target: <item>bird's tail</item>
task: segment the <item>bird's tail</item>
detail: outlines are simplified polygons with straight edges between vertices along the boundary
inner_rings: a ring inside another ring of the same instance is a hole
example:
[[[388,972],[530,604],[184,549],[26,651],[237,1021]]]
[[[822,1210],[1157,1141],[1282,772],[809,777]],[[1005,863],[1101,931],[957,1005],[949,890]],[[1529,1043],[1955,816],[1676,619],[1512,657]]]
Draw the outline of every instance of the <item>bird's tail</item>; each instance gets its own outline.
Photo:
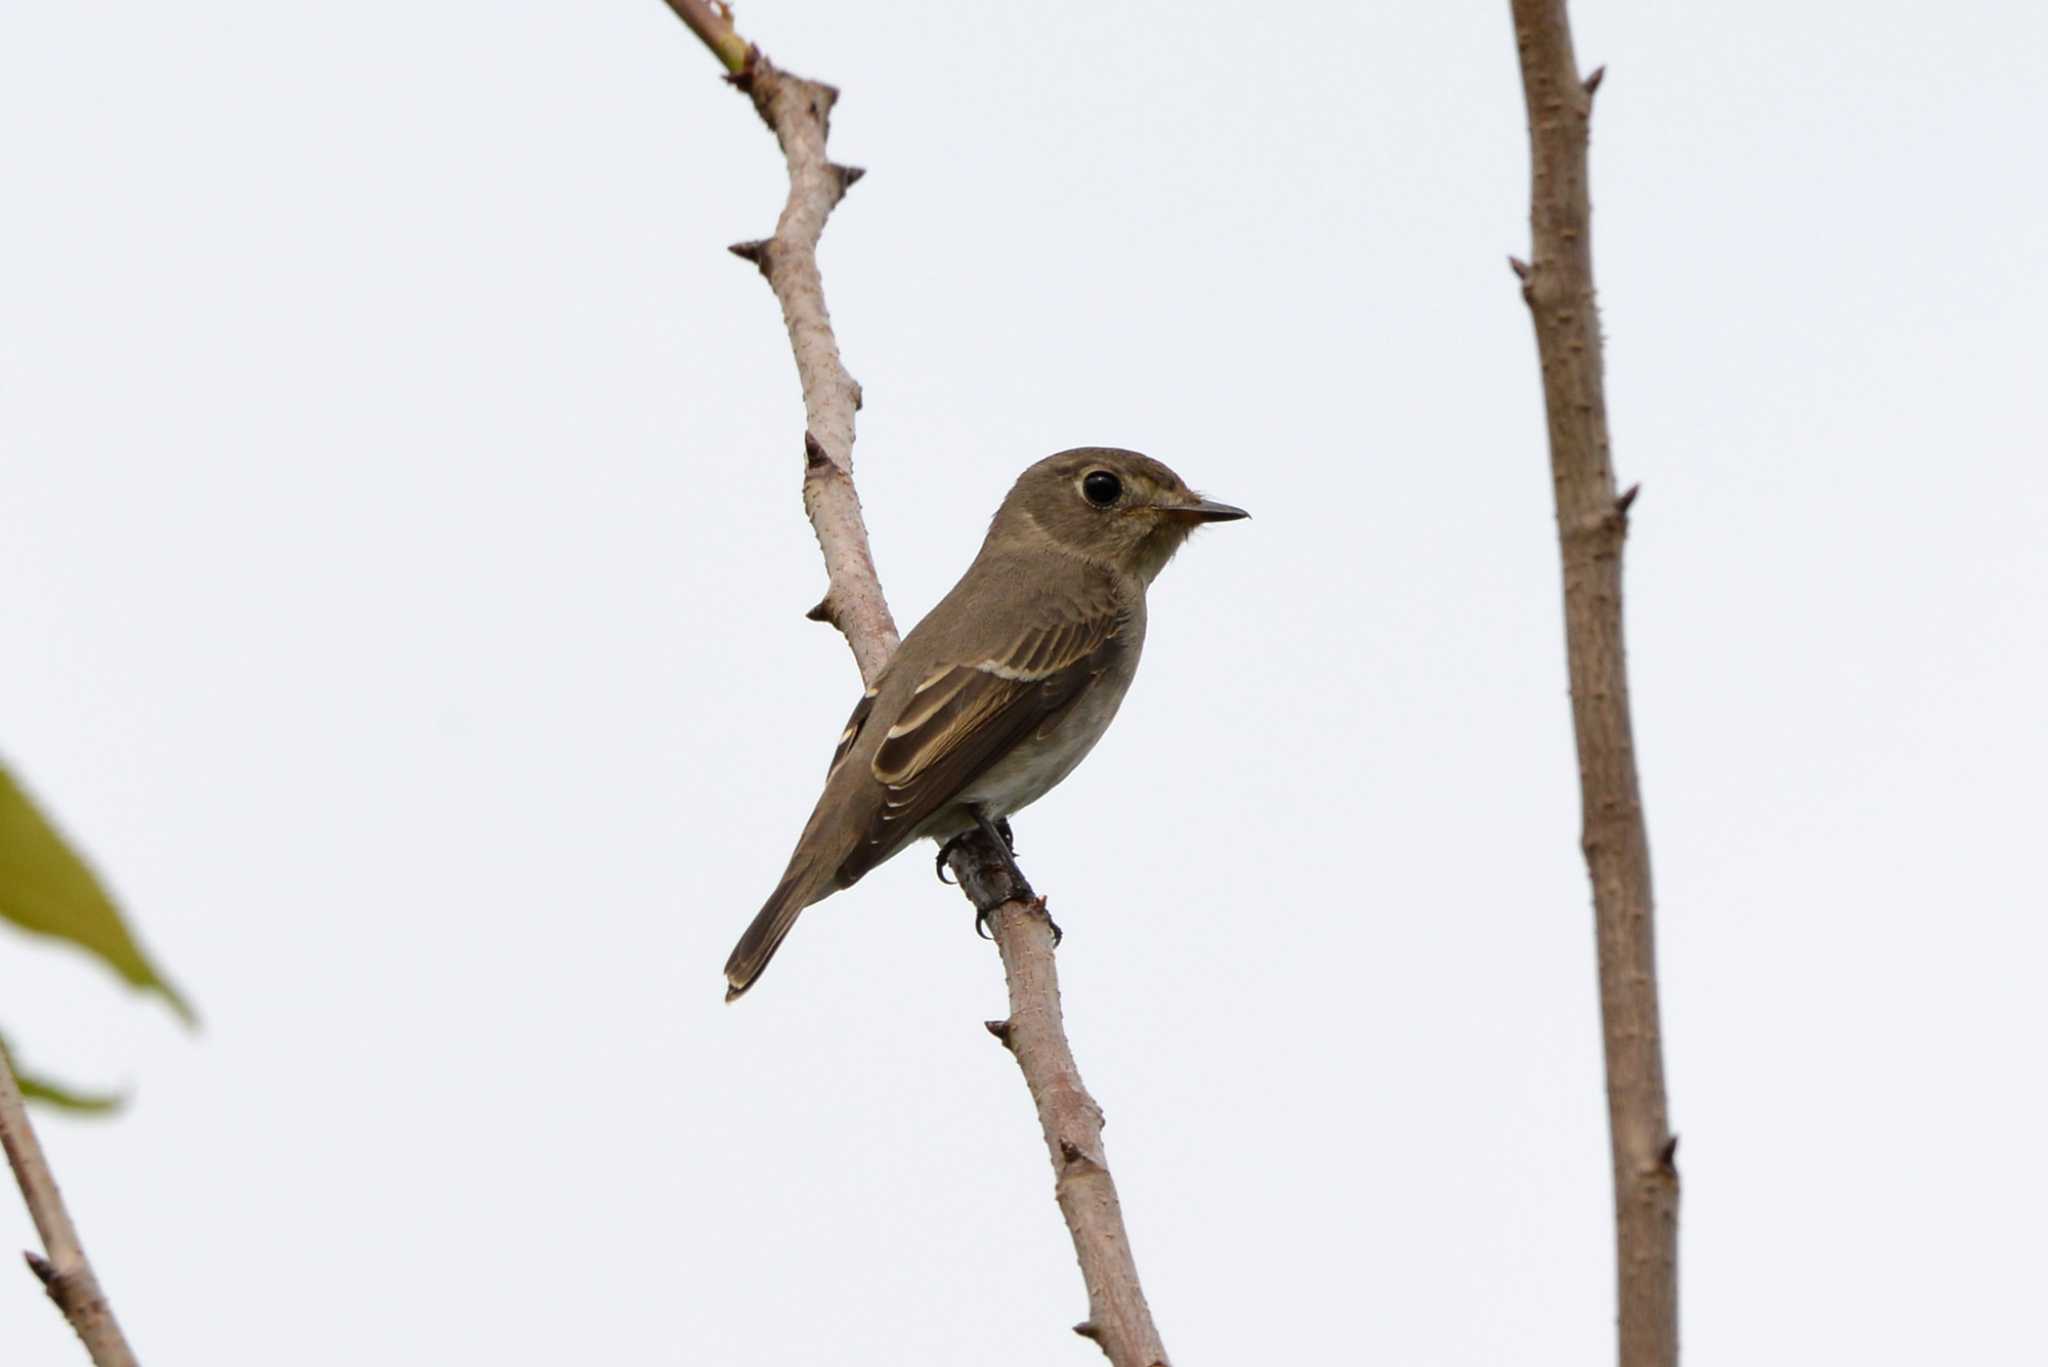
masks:
[[[784,877],[739,940],[724,967],[728,983],[725,1001],[731,1002],[746,992],[765,969],[802,911],[831,890],[818,888],[811,861],[794,861]]]

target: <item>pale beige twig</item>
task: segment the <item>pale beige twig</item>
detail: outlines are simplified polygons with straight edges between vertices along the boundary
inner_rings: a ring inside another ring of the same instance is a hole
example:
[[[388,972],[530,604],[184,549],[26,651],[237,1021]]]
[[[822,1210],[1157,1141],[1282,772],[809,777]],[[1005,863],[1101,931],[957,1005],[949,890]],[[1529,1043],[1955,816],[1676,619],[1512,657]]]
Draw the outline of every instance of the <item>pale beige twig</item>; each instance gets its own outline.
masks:
[[[760,267],[780,302],[798,369],[806,413],[804,500],[828,569],[829,592],[810,615],[838,626],[851,646],[864,682],[872,683],[900,641],[875,570],[852,477],[851,452],[861,389],[843,368],[824,298],[815,251],[827,217],[862,171],[830,162],[825,146],[836,89],[783,72],[731,30],[730,17],[699,0],[667,0],[727,66],[778,139],[787,162],[791,189],[773,237],[730,249]],[[955,845],[950,864],[976,906],[988,909],[1009,984],[1010,1016],[996,1031],[1016,1056],[1037,1110],[1055,1171],[1057,1200],[1068,1223],[1089,1296],[1090,1318],[1075,1329],[1100,1344],[1114,1367],[1165,1367],[1166,1358],[1141,1289],[1101,1141],[1101,1110],[1085,1091],[1063,1032],[1052,938],[1042,902],[1014,899],[1001,859],[982,836]]]
[[[96,1279],[26,1111],[22,1093],[4,1051],[0,1051],[0,1140],[44,1247],[44,1255],[25,1254],[29,1266],[80,1338],[96,1367],[134,1367],[136,1360]]]
[[[1005,967],[1011,1014],[986,1026],[1015,1055],[1033,1101],[1056,1176],[1056,1198],[1069,1228],[1089,1299],[1089,1318],[1073,1328],[1098,1344],[1115,1367],[1166,1367],[1167,1356],[1145,1299],[1102,1140],[1103,1112],[1083,1084],[1064,1030],[1051,922],[1043,900],[1014,885],[999,851],[982,836],[953,846],[947,861],[961,887],[978,908],[984,908]]]
[[[835,88],[780,70],[761,52],[732,31],[729,15],[698,0],[667,0],[733,73],[728,79],[747,94],[782,148],[789,178],[789,192],[772,237],[735,244],[728,250],[757,265],[781,306],[799,378],[805,411],[803,499],[827,568],[828,590],[809,616],[838,626],[852,649],[864,681],[871,684],[899,642],[898,634],[876,573],[852,472],[855,416],[862,402],[860,387],[843,366],[827,307],[815,252],[830,214],[863,171],[831,162],[826,151],[831,110],[839,95]]]
[[[1582,791],[1582,844],[1593,886],[1617,1229],[1619,1361],[1623,1367],[1673,1367],[1678,1357],[1677,1243],[1679,1183],[1666,1099],[1658,996],[1649,847],[1634,750],[1620,598],[1622,555],[1635,488],[1619,494],[1612,469],[1603,385],[1602,341],[1592,273],[1587,158],[1591,107],[1604,71],[1579,78],[1565,0],[1511,0],[1532,150],[1532,260],[1512,262],[1531,312],[1541,363],[1561,551],[1571,699]]]

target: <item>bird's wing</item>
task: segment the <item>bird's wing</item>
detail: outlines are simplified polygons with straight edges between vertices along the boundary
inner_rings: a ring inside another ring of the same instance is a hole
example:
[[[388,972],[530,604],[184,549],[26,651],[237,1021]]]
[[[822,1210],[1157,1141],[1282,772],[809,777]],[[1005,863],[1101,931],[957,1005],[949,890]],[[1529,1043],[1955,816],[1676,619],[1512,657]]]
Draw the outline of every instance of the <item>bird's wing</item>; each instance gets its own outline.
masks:
[[[875,687],[870,687],[856,706],[851,715],[828,766],[827,783],[856,743],[874,706],[879,690]]]
[[[862,842],[838,869],[839,882],[848,884],[894,853],[926,819],[947,805],[1011,749],[1034,735],[1046,733],[1107,667],[1124,620],[1114,604],[1105,600],[1088,613],[1041,621],[1025,629],[1005,647],[975,660],[936,666],[921,680],[871,760],[871,773],[884,790]],[[858,707],[841,752],[849,751],[867,717]]]

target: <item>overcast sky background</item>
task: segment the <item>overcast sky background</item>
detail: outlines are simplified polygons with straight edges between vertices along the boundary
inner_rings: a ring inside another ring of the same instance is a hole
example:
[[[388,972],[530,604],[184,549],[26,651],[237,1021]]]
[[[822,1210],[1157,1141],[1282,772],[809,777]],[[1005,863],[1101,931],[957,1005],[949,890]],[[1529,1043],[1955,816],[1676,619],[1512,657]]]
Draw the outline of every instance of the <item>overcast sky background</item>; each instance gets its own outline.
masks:
[[[799,502],[801,408],[773,299],[725,244],[768,232],[784,192],[773,141],[659,0],[298,6],[199,0],[0,9],[0,750],[93,857],[206,1023],[196,1037],[70,951],[0,933],[0,1022],[31,1067],[135,1093],[117,1121],[38,1121],[120,1317],[149,1363],[1089,1364],[1084,1298],[1022,1081],[980,1023],[1003,1012],[998,961],[917,852],[809,913],[752,996],[721,1004],[723,957],[778,876],[859,684],[842,640],[803,618],[824,578]],[[1611,1223],[1588,888],[1582,866],[1542,415],[1529,321],[1503,258],[1527,251],[1525,133],[1507,5],[845,4],[751,0],[741,27],[784,65],[843,86],[833,152],[871,171],[831,221],[822,262],[843,350],[866,393],[856,464],[882,577],[906,628],[952,584],[1019,469],[1076,443],[1138,446],[1256,518],[1202,534],[1155,586],[1146,665],[1118,726],[1071,782],[1016,823],[1024,863],[1063,923],[1067,1013],[1163,1336],[1178,1362],[1590,1363],[1612,1356]],[[1672,1120],[1682,1136],[1684,1342],[1694,1362],[2005,1361],[2039,1336],[2043,999],[2048,550],[2048,183],[2038,171],[2048,10],[2020,4],[1579,4],[1581,65],[1609,64],[1595,122],[1596,247],[1618,472],[1643,484],[1626,566],[1631,663],[1657,884]],[[0,1357],[24,1367],[84,1360],[28,1273],[0,1265]],[[34,1242],[13,1200],[0,1200],[0,1251]]]

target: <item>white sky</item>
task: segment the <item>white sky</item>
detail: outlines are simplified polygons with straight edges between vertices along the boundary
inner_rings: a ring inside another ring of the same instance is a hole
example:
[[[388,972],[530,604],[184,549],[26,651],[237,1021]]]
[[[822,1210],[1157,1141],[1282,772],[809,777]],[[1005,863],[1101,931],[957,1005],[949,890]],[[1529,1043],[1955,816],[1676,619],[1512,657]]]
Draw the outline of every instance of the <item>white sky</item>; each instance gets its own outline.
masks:
[[[112,1124],[42,1117],[44,1136],[120,1315],[150,1363],[1088,1364],[1083,1296],[1022,1082],[980,1023],[1002,1012],[997,960],[917,853],[810,913],[753,996],[724,1007],[719,966],[782,867],[858,682],[841,640],[802,618],[824,580],[798,501],[801,413],[777,310],[726,243],[766,233],[783,194],[773,141],[659,2],[6,5],[0,38],[0,749],[92,854],[207,1023],[196,1038],[68,952],[0,935],[0,1020],[29,1064],[136,1094]],[[1068,444],[1136,445],[1257,518],[1201,536],[1157,584],[1147,661],[1125,715],[1076,779],[1017,822],[1024,863],[1064,924],[1067,1007],[1158,1320],[1178,1362],[1593,1363],[1612,1354],[1607,1147],[1542,424],[1529,323],[1503,258],[1526,250],[1526,144],[1506,5],[829,4],[751,0],[742,27],[785,65],[844,86],[833,150],[870,171],[829,228],[824,263],[842,345],[867,394],[857,465],[883,578],[906,627],[958,576],[1016,471]],[[1626,577],[1637,717],[1657,872],[1669,1072],[1684,1181],[1684,1339],[1696,1363],[2008,1361],[2040,1330],[2041,1091],[2048,453],[2042,8],[1578,3],[1580,60],[1610,65],[1595,124],[1596,236],[1618,470],[1643,484]],[[84,1360],[26,1272],[0,1270],[0,1354],[11,1367]],[[25,1213],[0,1199],[0,1251],[33,1242]]]

